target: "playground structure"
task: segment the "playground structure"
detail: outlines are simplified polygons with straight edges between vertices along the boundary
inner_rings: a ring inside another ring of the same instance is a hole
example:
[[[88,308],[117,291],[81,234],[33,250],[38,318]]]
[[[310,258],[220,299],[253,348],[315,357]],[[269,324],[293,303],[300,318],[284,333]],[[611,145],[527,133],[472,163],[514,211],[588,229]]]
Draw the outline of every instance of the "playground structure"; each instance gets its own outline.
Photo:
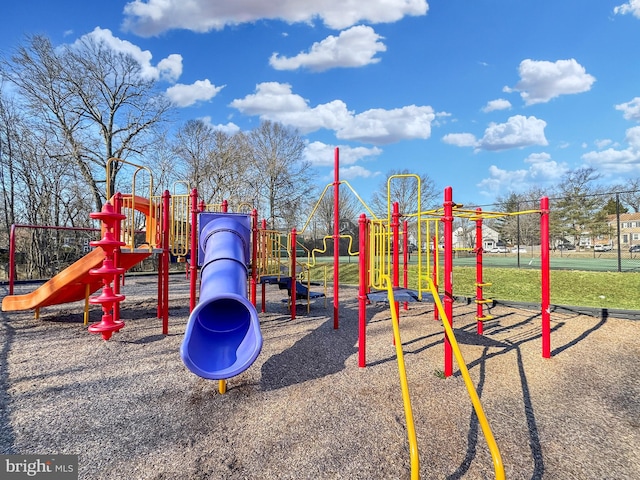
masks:
[[[418,239],[420,244],[423,215],[427,233],[431,221],[441,221],[444,225],[444,294],[441,299],[438,288],[439,278],[438,274],[437,233],[427,245],[426,258],[427,271],[423,274],[421,270],[422,260],[418,252],[418,281],[417,290],[407,289],[407,226],[405,222],[400,233],[400,214],[397,202],[392,204],[389,194],[389,217],[386,221],[368,220],[364,214],[359,219],[360,248],[359,317],[359,367],[366,367],[366,306],[368,301],[389,301],[400,378],[410,449],[412,478],[418,478],[419,460],[417,444],[402,348],[399,323],[399,301],[422,301],[427,298],[434,303],[434,317],[441,318],[444,329],[444,377],[452,376],[454,355],[456,360],[492,457],[496,478],[504,478],[504,468],[500,453],[453,332],[453,267],[452,228],[454,216],[465,216],[476,221],[476,313],[477,335],[483,335],[483,322],[494,318],[484,312],[484,306],[492,301],[484,297],[484,287],[491,286],[483,279],[482,252],[482,220],[507,214],[496,212],[483,213],[480,208],[473,211],[465,210],[453,202],[451,187],[446,187],[444,193],[443,209],[417,213]],[[542,198],[540,211],[517,212],[521,214],[539,213],[541,225],[542,307],[542,357],[550,358],[549,265],[549,219],[548,198]],[[399,237],[404,236],[404,287],[399,287],[400,247]],[[430,269],[431,249],[435,268]],[[419,206],[420,181],[418,177],[418,202]]]
[[[197,201],[197,191],[192,190],[189,195],[171,195],[166,190],[161,197],[135,195],[135,176],[131,195],[115,195],[102,211],[91,215],[103,222],[103,239],[91,245],[99,247],[71,267],[83,273],[72,277],[66,270],[46,288],[25,296],[5,297],[2,310],[36,309],[52,304],[85,299],[85,318],[88,303],[101,304],[103,311],[102,321],[88,328],[93,333],[100,333],[105,340],[125,326],[118,318],[119,303],[125,298],[118,292],[130,263],[158,253],[158,317],[163,319],[163,334],[168,334],[168,278],[170,253],[184,260],[190,255],[187,269],[190,280],[190,316],[180,354],[187,368],[200,377],[219,381],[219,391],[224,394],[227,380],[249,368],[259,355],[262,344],[256,301],[257,284],[262,286],[262,312],[265,308],[264,285],[275,283],[287,290],[292,320],[296,314],[296,300],[307,296],[307,307],[314,296],[310,290],[309,269],[315,264],[314,251],[310,252],[298,243],[296,228],[285,236],[280,231],[267,231],[265,221],[259,229],[256,210],[249,214],[229,213],[223,204],[220,213],[207,212],[211,208]],[[424,225],[429,246],[424,256],[418,251],[418,289],[410,290],[407,284],[407,221],[400,232],[401,214],[390,199],[387,219],[377,219],[363,202],[372,219],[363,214],[359,220],[360,304],[359,366],[366,367],[366,303],[380,300],[383,293],[389,303],[409,437],[412,474],[420,470],[399,327],[399,301],[430,301],[434,302],[434,316],[442,320],[444,328],[445,376],[452,375],[452,356],[456,359],[492,454],[497,478],[504,478],[500,456],[453,333],[453,304],[452,223],[455,215],[466,215],[474,219],[481,233],[482,219],[499,213],[464,210],[453,203],[451,187],[446,188],[443,209],[413,214],[417,219],[419,245]],[[548,252],[548,200],[544,199],[540,203],[542,246],[543,283],[542,295],[543,333],[543,357],[550,357],[549,324]],[[339,329],[339,239],[344,238],[339,229],[339,185],[339,154],[336,148],[334,192],[334,282],[333,303],[334,329]],[[478,242],[476,295],[478,334],[482,334],[482,322],[491,319],[482,309],[487,302],[482,289],[488,285],[482,275],[482,245]],[[444,224],[444,293],[439,294],[438,224]],[[145,241],[136,242],[136,212],[144,215]],[[400,237],[404,244],[403,288],[399,287]],[[198,265],[200,269],[200,291],[197,295]],[[102,286],[101,296],[88,297]],[[62,294],[70,287],[74,294]],[[477,241],[481,242],[482,235],[477,233]],[[300,281],[306,276],[307,285]]]

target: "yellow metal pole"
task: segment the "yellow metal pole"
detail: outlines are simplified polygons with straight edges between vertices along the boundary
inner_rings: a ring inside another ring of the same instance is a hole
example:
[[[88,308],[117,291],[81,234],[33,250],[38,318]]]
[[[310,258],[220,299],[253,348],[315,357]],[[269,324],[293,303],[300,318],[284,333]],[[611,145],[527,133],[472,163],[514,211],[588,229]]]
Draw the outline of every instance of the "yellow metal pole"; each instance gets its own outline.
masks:
[[[227,384],[225,379],[220,379],[218,385],[218,390],[220,394],[225,394],[227,389]]]
[[[459,368],[482,430],[492,457],[496,480],[505,480],[504,467],[498,447],[481,404],[456,340],[451,326],[448,322],[444,308],[435,288],[432,280],[428,278],[429,283],[436,306],[440,312],[443,326],[448,337]]]
[[[407,427],[407,432],[410,450],[411,479],[416,480],[420,478],[420,466],[417,439],[412,411],[402,347],[399,329],[399,323],[396,309],[394,308],[395,302],[392,284],[389,277],[385,275],[382,282],[386,285],[392,320],[394,339],[400,379],[405,416]]]

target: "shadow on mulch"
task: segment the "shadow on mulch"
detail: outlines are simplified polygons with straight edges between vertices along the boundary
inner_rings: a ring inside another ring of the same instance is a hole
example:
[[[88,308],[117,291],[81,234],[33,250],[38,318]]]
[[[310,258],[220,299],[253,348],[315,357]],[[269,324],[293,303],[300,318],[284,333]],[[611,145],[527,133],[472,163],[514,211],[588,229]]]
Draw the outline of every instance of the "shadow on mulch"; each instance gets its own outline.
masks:
[[[265,391],[271,391],[334,374],[345,369],[345,362],[349,357],[357,352],[358,326],[357,322],[342,322],[338,330],[333,330],[333,319],[330,318],[313,331],[306,335],[289,348],[281,353],[272,356],[262,365],[261,388]]]

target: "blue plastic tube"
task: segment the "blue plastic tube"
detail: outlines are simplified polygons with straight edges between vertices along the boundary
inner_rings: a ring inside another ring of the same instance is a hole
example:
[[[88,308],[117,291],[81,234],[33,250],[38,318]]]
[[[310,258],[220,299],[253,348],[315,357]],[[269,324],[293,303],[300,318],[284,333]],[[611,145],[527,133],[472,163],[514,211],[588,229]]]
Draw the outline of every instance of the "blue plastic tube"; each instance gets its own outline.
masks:
[[[250,223],[248,216],[233,214],[214,214],[212,219],[203,225],[204,214],[201,218],[200,247],[204,254],[201,271],[201,281],[199,302],[190,315],[181,347],[180,353],[183,361],[189,370],[201,377],[214,380],[228,379],[241,373],[251,366],[260,353],[263,343],[257,310],[247,298],[247,279],[249,259]]]

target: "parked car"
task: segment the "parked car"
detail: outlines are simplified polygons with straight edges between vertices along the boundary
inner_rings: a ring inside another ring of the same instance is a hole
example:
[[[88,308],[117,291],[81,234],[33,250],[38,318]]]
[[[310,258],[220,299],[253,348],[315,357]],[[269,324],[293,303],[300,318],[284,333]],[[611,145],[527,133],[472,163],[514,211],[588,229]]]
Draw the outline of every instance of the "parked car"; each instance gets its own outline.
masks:
[[[513,253],[518,253],[518,252],[522,253],[526,253],[526,251],[527,251],[525,247],[515,247],[510,251]]]
[[[594,251],[597,252],[602,252],[611,251],[612,249],[612,245],[606,244],[595,244],[594,247]]]
[[[629,248],[629,252],[633,253],[634,252],[640,252],[640,244],[636,245],[634,245]]]
[[[575,250],[575,246],[573,244],[567,243],[563,243],[565,244],[560,244],[557,248],[560,250]]]
[[[509,249],[505,246],[496,246],[490,250],[490,253],[508,253],[509,251]]]

